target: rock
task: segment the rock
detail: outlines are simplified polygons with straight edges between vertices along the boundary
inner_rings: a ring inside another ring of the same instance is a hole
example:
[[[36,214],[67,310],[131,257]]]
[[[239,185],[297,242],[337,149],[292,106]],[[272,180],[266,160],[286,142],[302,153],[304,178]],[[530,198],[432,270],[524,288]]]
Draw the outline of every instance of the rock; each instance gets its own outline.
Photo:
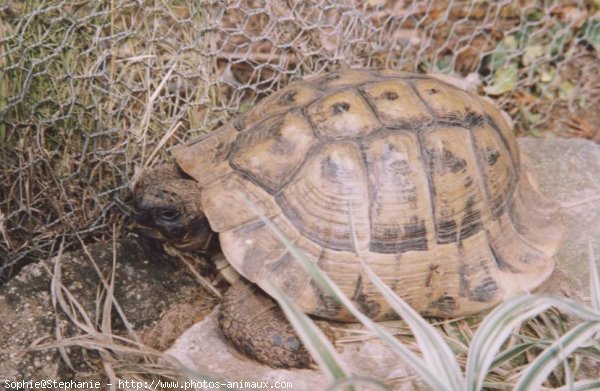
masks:
[[[562,217],[566,228],[564,243],[554,257],[557,271],[565,273],[583,297],[589,297],[589,279],[588,242],[592,242],[596,261],[596,265],[600,267],[600,145],[584,139],[571,139],[551,138],[545,139],[521,138],[518,143],[530,159],[538,176],[540,188],[545,195],[558,201],[563,205]]]
[[[81,379],[63,362],[56,348],[43,348],[43,345],[56,341],[57,318],[63,338],[88,334],[75,326],[58,303],[55,310],[51,290],[53,276],[57,273],[64,288],[61,292],[65,301],[69,301],[66,289],[86,314],[92,329],[101,330],[103,306],[106,291],[101,289],[99,270],[106,282],[110,280],[113,260],[112,242],[100,242],[88,246],[89,256],[83,251],[70,252],[49,260],[29,265],[0,289],[0,378],[13,381],[28,380],[47,380],[66,381],[72,379]],[[144,238],[132,237],[116,242],[116,267],[114,275],[114,296],[132,328],[146,345],[158,349],[163,349],[171,344],[175,338],[207,312],[207,304],[212,304],[198,282],[159,252]],[[67,352],[75,370],[84,372],[97,369],[89,366],[88,360],[97,361],[96,352],[80,349],[68,348]],[[124,335],[134,340],[113,307],[111,317],[112,333]],[[185,312],[178,311],[179,315],[173,316],[169,310],[185,308]],[[98,292],[104,292],[100,301],[97,297]],[[80,315],[79,322],[87,323]],[[42,348],[31,350],[32,345]],[[168,320],[168,328],[163,324]]]

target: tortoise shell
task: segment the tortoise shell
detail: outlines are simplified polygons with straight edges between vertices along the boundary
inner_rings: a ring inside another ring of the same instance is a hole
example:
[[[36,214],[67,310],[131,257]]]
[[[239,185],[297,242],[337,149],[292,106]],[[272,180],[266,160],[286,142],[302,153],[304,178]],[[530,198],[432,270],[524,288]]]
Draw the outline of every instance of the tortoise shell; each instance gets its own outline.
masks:
[[[503,114],[486,101],[433,77],[392,71],[348,70],[294,83],[260,101],[256,106],[230,124],[172,151],[180,168],[202,186],[201,204],[213,230],[218,232],[222,249],[229,262],[246,278],[268,291],[267,279],[285,291],[305,312],[331,319],[348,320],[353,318],[339,303],[321,292],[263,219],[270,220],[347,294],[364,312],[377,321],[396,317],[360,266],[357,252],[378,275],[416,310],[427,316],[454,317],[490,308],[514,292],[530,291],[544,281],[553,270],[552,256],[563,233],[552,217],[553,204],[541,195]],[[351,237],[350,212],[356,234],[356,250]]]

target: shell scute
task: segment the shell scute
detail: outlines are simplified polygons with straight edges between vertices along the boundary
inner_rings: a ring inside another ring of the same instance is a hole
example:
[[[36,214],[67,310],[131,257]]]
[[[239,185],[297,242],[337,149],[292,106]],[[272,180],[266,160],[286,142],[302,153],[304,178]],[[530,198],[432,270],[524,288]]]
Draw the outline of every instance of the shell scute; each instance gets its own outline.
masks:
[[[349,222],[351,210],[359,245],[361,247],[368,242],[369,231],[368,227],[369,221],[368,207],[369,201],[363,164],[358,146],[350,143],[325,144],[310,160],[305,163],[297,177],[276,196],[277,201],[286,215],[305,236],[321,246],[343,250],[352,250]]]
[[[488,123],[482,126],[472,129],[474,147],[479,161],[478,168],[481,174],[493,218],[500,216],[504,211],[506,204],[510,198],[516,186],[517,178],[514,172],[514,168],[511,161],[510,154],[506,153],[504,146],[497,133]]]
[[[311,126],[305,117],[298,111],[293,111],[278,116],[272,117],[258,124],[253,128],[241,133],[237,140],[236,147],[231,155],[230,160],[232,167],[246,174],[273,194],[280,190],[304,162],[309,151],[317,142],[313,134]]]
[[[370,251],[378,253],[396,253],[414,250],[419,251],[427,250],[429,241],[433,238],[433,221],[427,181],[420,156],[418,139],[415,134],[407,133],[391,133],[364,143],[363,151],[367,167],[371,200],[370,211]]]
[[[364,94],[372,104],[379,118],[384,125],[391,128],[406,128],[413,129],[431,123],[432,117],[424,103],[417,95],[408,83],[400,79],[386,80],[369,84],[363,87]]]
[[[194,178],[201,186],[205,186],[216,179],[232,171],[227,160],[239,133],[232,125],[226,125],[205,136],[203,136],[188,143],[173,148],[171,152],[180,168],[187,174]]]
[[[260,221],[264,218],[272,217],[280,214],[281,210],[273,198],[261,187],[255,184],[239,173],[232,172],[217,179],[204,188],[201,194],[201,202],[212,229],[216,232],[228,231],[249,224]]]
[[[415,89],[423,101],[429,108],[431,113],[440,121],[444,121],[461,125],[464,124],[468,126],[476,125],[484,120],[484,112],[479,103],[479,100],[472,95],[438,80],[430,78],[418,78],[413,81]]]
[[[371,133],[382,126],[363,97],[356,91],[340,91],[326,96],[307,107],[307,114],[315,125],[315,130],[318,136],[326,140],[339,140],[351,138],[363,137]]]
[[[425,160],[429,168],[431,190],[434,195],[431,199],[436,227],[437,242],[441,244],[456,242],[479,231],[487,218],[484,207],[486,199],[480,186],[476,168],[478,164],[470,148],[464,146],[470,146],[470,135],[468,129],[449,127],[439,127],[423,134],[423,147],[426,151]]]

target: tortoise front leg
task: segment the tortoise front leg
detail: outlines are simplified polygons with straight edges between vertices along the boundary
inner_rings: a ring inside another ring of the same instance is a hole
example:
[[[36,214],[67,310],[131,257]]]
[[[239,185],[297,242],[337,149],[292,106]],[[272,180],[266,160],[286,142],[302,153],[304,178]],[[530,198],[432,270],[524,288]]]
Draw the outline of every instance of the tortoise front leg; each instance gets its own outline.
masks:
[[[255,285],[241,279],[232,285],[225,294],[220,310],[218,318],[221,329],[225,335],[240,352],[264,364],[278,368],[308,368],[312,361],[311,357],[277,303]],[[324,324],[319,327],[326,328],[325,332],[330,338],[333,334]]]

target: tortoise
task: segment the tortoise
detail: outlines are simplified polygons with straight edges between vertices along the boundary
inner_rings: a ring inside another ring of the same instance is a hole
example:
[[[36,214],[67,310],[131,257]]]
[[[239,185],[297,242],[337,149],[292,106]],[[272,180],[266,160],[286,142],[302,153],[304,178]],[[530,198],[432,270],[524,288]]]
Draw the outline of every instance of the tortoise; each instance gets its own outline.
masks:
[[[424,316],[449,318],[471,314],[493,307],[513,293],[530,291],[540,285],[554,270],[552,257],[561,241],[562,228],[555,215],[556,205],[540,193],[529,163],[520,152],[508,120],[491,103],[437,77],[396,71],[359,69],[334,72],[296,82],[263,99],[250,110],[214,132],[172,149],[175,166],[147,172],[133,189],[138,221],[146,232],[189,252],[199,248],[216,232],[225,258],[242,277],[226,294],[218,317],[222,330],[240,351],[274,367],[306,367],[311,360],[269,293],[269,280],[282,290],[304,311],[319,318],[340,321],[355,321],[349,312],[317,286],[265,222],[270,221],[349,296],[358,308],[376,321],[398,318],[360,266],[359,256],[401,297]],[[350,212],[357,240],[353,243],[349,221]]]

